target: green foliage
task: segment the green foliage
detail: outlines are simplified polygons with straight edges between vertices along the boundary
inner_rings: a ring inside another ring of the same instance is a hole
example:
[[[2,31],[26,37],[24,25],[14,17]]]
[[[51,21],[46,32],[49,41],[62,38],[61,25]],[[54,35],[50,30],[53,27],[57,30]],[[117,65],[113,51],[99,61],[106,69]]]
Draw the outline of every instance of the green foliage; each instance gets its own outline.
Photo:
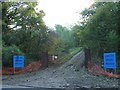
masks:
[[[37,12],[36,13],[35,8],[37,4],[36,2],[3,2],[2,5],[2,24],[3,32],[5,33],[9,32],[14,29],[17,29],[17,27],[24,29],[30,29],[34,28],[34,29],[38,28],[40,29],[45,27],[45,25],[42,19],[43,16],[45,15],[43,11],[39,12]],[[10,25],[14,25],[11,29]]]
[[[46,48],[48,52],[48,54],[52,55],[53,54],[58,54],[59,51],[61,51],[60,48],[61,42],[59,38],[57,33],[55,31],[51,30],[50,29],[48,36],[48,41],[46,45],[47,45]]]
[[[75,46],[77,47],[81,46],[80,39],[81,39],[80,36],[81,31],[84,29],[84,25],[74,25],[71,29],[73,33],[74,43],[75,41]]]
[[[58,35],[63,44],[61,44],[65,47],[62,47],[68,49],[75,46],[75,41],[73,32],[66,27],[64,27],[61,25],[56,25],[55,28]]]
[[[59,59],[61,63],[63,63],[70,59],[76,54],[82,50],[82,47],[76,47],[69,49],[69,52],[65,55],[58,58]]]
[[[83,30],[79,30],[80,38],[79,36],[79,41],[83,47],[90,48],[93,56],[103,57],[103,53],[106,52],[117,52],[117,50],[118,36],[116,32],[117,30],[117,21],[115,16],[115,12],[117,11],[116,3],[97,3],[95,4],[89,9],[85,10],[85,13],[84,11],[83,16],[85,15],[86,20],[86,24]],[[91,11],[91,9],[95,11],[95,13],[90,15],[90,13]],[[89,10],[90,10],[89,12],[88,10]],[[88,15],[87,13],[88,12]]]
[[[47,51],[46,46],[48,38],[48,32],[47,28],[44,23],[42,19],[43,16],[45,15],[43,11],[37,12],[36,12],[35,8],[37,4],[36,2],[15,2],[7,3],[9,2],[6,2],[2,3],[2,10],[3,10],[2,14],[6,14],[1,16],[3,16],[2,21],[4,22],[2,23],[3,27],[3,34],[2,38],[5,43],[5,45],[8,47],[12,47],[10,46],[14,45],[18,46],[21,51],[25,53],[26,57],[34,60],[38,60],[40,59],[40,55],[43,51]],[[12,25],[14,26],[11,26]]]
[[[24,55],[24,53],[20,51],[20,50],[17,46],[13,45],[9,47],[4,46],[3,48],[2,55],[2,65],[6,67],[12,67],[13,65],[13,56],[16,55]]]

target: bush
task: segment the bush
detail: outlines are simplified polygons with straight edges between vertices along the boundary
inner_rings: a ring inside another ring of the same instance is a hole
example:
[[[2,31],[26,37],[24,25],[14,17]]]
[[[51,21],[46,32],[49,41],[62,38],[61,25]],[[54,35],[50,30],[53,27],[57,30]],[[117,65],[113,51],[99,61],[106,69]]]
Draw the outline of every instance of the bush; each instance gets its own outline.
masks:
[[[13,45],[8,47],[7,46],[3,47],[2,56],[2,65],[6,67],[13,67],[13,56],[16,55],[23,55],[25,54],[21,51],[20,50],[17,46]]]

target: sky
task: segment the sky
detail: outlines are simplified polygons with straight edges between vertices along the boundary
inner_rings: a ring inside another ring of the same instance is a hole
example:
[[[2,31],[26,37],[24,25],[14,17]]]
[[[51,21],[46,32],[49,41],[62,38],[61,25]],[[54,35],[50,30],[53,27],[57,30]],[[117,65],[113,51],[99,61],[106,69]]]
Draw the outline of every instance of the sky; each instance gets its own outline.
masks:
[[[46,25],[50,27],[54,27],[55,24],[60,24],[64,26],[66,26],[73,25],[73,24],[78,22],[80,19],[80,15],[79,13],[86,8],[88,8],[93,2],[94,4],[94,0],[39,0],[38,8],[39,10],[43,10],[45,13],[45,15],[43,19]]]

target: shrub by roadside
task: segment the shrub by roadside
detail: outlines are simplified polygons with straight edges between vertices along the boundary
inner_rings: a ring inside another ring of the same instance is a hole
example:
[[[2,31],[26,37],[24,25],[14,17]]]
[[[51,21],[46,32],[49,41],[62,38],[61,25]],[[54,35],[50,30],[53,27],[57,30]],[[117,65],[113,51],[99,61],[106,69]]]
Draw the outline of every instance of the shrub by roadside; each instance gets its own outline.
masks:
[[[13,56],[16,55],[24,55],[24,53],[15,45],[10,46],[8,47],[9,46],[4,46],[2,52],[2,66],[7,67],[13,67]]]

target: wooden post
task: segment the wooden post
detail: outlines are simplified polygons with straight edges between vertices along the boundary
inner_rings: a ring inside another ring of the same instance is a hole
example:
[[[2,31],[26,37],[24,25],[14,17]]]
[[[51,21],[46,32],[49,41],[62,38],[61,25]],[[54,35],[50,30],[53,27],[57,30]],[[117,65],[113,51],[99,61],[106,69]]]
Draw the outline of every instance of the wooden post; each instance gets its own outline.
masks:
[[[48,52],[43,52],[42,55],[42,66],[44,67],[48,67]]]
[[[88,62],[89,60],[90,62],[91,58],[90,49],[84,48],[85,58],[85,68],[87,68]]]

